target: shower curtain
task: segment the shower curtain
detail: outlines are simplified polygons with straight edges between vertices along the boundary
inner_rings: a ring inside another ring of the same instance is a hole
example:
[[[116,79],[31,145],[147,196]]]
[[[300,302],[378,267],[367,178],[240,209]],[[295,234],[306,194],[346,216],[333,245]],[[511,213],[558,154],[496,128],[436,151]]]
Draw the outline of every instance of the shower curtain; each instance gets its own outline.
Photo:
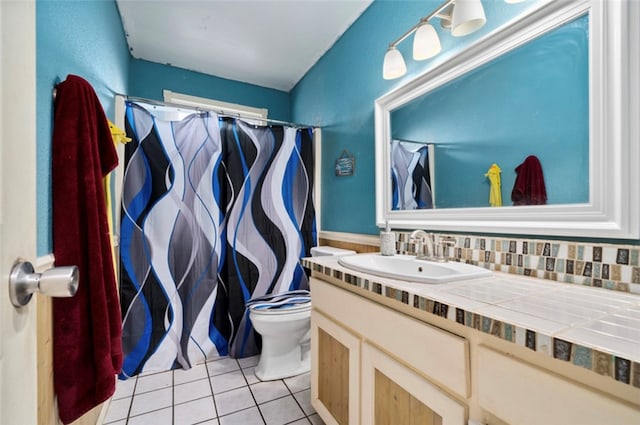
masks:
[[[391,145],[392,210],[404,210],[427,209],[433,208],[433,199],[431,175],[429,163],[429,144],[392,140]]]
[[[178,121],[163,120],[138,104],[127,102],[126,129],[133,141],[126,145],[125,171],[123,185],[120,253],[121,273],[120,291],[123,316],[123,350],[125,355],[121,379],[141,372],[188,368],[218,356],[244,357],[259,352],[259,339],[251,327],[244,303],[254,296],[308,288],[307,276],[299,262],[316,243],[315,213],[313,203],[313,163],[312,130],[280,126],[256,126],[238,119],[222,118],[212,113],[194,113]]]

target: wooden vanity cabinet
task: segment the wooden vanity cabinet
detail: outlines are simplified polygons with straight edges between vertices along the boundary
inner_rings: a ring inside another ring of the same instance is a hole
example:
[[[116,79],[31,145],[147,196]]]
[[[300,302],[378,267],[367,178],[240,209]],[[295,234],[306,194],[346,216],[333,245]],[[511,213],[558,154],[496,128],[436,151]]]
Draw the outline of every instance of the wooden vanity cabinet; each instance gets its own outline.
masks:
[[[468,391],[468,347],[464,339],[401,314],[358,296],[316,279],[312,279],[313,307],[311,323],[312,371],[311,397],[313,406],[326,424],[425,425],[461,425],[466,423],[466,407],[447,392],[466,398]]]
[[[627,385],[623,394],[616,396],[621,384],[607,377],[595,385],[592,377],[578,376],[584,371],[570,364],[560,368],[556,361],[470,328],[460,326],[460,334],[452,332],[456,324],[446,330],[393,309],[333,284],[312,277],[311,282],[313,302],[311,329],[312,362],[311,387],[312,405],[326,424],[357,425],[465,425],[469,423],[492,425],[516,424],[521,425],[640,425],[640,400],[637,389]]]

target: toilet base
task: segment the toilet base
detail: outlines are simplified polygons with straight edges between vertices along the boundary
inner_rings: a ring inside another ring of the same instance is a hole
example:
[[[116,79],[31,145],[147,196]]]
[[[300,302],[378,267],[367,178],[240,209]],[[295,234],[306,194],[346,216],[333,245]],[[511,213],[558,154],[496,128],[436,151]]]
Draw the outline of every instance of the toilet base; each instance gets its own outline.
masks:
[[[302,350],[301,347],[308,344],[303,343],[302,345],[298,345],[291,350],[284,352],[280,350],[277,346],[272,350],[270,347],[263,345],[262,353],[259,362],[255,369],[255,375],[261,381],[268,381],[282,379],[306,373],[310,371],[310,351],[307,349]]]
[[[255,369],[255,374],[257,378],[261,381],[269,381],[283,379],[291,377],[310,372],[310,362],[308,358],[306,361],[301,362],[299,366],[295,369],[279,370],[270,370],[267,368],[260,369],[257,365]]]

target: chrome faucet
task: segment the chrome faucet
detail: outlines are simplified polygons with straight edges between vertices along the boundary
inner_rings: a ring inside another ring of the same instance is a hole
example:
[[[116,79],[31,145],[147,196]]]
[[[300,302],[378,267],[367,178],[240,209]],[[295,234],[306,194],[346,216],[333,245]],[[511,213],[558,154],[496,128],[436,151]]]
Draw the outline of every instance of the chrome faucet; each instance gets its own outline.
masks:
[[[416,255],[417,259],[430,259],[433,255],[433,234],[425,232],[424,230],[419,229],[414,231],[409,235],[409,240],[416,243]]]
[[[455,245],[455,239],[451,237],[441,237],[437,236],[432,233],[428,233],[423,230],[419,229],[412,232],[409,237],[409,240],[416,243],[416,258],[420,260],[425,260],[439,262],[448,262],[448,247]]]

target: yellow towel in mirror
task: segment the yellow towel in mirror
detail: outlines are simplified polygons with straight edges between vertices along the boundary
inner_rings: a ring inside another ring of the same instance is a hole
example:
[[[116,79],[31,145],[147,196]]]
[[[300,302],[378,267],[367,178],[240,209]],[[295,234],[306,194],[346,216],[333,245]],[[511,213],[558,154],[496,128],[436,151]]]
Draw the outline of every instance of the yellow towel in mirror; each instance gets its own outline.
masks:
[[[502,206],[501,187],[501,170],[498,165],[494,163],[491,166],[485,176],[489,179],[490,183],[490,187],[489,202],[492,207]]]

